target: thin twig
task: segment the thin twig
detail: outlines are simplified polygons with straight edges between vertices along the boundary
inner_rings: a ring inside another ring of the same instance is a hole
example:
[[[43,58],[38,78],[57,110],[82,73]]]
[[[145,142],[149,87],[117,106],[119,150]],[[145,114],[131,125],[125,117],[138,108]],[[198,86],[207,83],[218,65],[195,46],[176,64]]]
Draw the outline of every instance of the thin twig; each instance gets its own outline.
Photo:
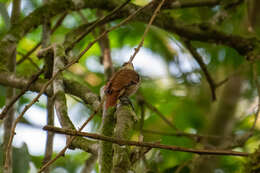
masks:
[[[144,147],[140,147],[136,149],[132,149],[131,156],[130,154],[131,161],[131,165],[132,165],[145,156],[145,154],[149,152],[152,148]],[[139,97],[138,102],[139,106],[140,104],[141,117],[140,121],[139,134],[140,132],[138,140],[140,142],[144,142],[144,137],[143,133],[144,133],[143,129],[145,116],[145,107],[143,102]]]
[[[229,81],[230,77],[228,77],[219,82],[215,84],[216,89],[217,88],[223,85]],[[231,77],[232,77],[232,76],[231,75]]]
[[[69,13],[66,12],[65,11],[57,21],[56,23],[51,30],[51,34],[53,34],[58,28],[60,26],[67,15]]]
[[[187,152],[192,153],[204,155],[221,155],[240,156],[246,157],[250,154],[245,152],[240,152],[225,150],[215,150],[199,149],[187,148],[178,146],[159,144],[160,143],[142,142],[136,141],[124,140],[117,138],[105,136],[94,133],[80,132],[75,130],[67,129],[60,128],[51,126],[44,126],[43,129],[45,130],[52,131],[57,133],[75,136],[82,136],[94,139],[115,143],[122,146],[123,145],[135,146],[144,147],[157,148],[175,151]]]
[[[159,12],[160,8],[161,8],[165,1],[166,0],[162,0],[155,10],[145,30],[141,40],[137,48],[135,48],[135,52],[134,53],[130,58],[128,62],[132,62],[134,59],[136,55],[139,51],[143,44],[145,37],[147,34],[151,26],[151,25],[153,22],[156,16]]]
[[[38,69],[36,70],[40,70],[39,66],[34,62],[30,56],[29,57],[28,55],[26,59],[34,66]],[[24,57],[26,56],[25,54],[21,52],[19,52],[17,53]]]
[[[22,95],[26,93],[25,92],[29,90],[30,86],[34,83],[43,72],[43,69],[41,70],[34,75],[31,75],[33,76],[29,79],[28,84],[23,88],[25,89],[22,89],[20,93],[13,98],[5,107],[0,114],[0,119],[4,119],[6,116],[9,110]]]
[[[59,157],[64,156],[64,155],[66,151],[70,146],[73,141],[77,136],[73,136],[69,138],[65,147],[58,153],[56,157],[49,161],[45,164],[42,166],[38,172],[39,173],[41,173],[43,171],[58,159]],[[93,118],[99,111],[99,109],[95,111],[94,112],[83,124],[79,129],[78,131],[80,132],[80,131],[84,129],[84,128]],[[101,109],[101,106],[100,107]]]
[[[177,131],[179,131],[179,129],[171,122],[154,106],[145,100],[143,99],[144,104],[151,110],[157,114],[157,116],[158,114],[160,118],[167,124],[172,128]]]
[[[141,99],[144,104],[151,110],[157,114],[163,121],[175,130],[177,131],[173,133],[156,132],[158,131],[148,130],[143,130],[144,133],[148,133],[150,132],[154,134],[164,135],[175,136],[182,136],[187,137],[195,141],[200,141],[200,139],[205,138],[224,138],[222,137],[221,137],[213,135],[206,135],[192,134],[183,132],[180,130],[171,122],[154,106],[145,100],[145,99],[141,97],[138,99]],[[230,139],[232,137],[226,137]]]
[[[185,39],[184,40],[185,45],[190,52],[193,56],[196,61],[197,61],[203,72],[204,73],[210,87],[212,96],[212,100],[215,101],[216,99],[216,94],[215,89],[216,91],[216,86],[214,81],[212,77],[208,71],[206,66],[203,61],[203,58],[201,56],[191,44],[189,40]]]
[[[16,65],[18,65],[22,63],[24,61],[36,50],[40,47],[41,43],[40,41],[39,43],[26,53],[21,59],[16,62]]]
[[[43,164],[47,163],[51,158],[53,153],[53,149],[54,133],[52,132],[48,132],[46,141],[44,157],[42,163]],[[47,102],[47,125],[54,125],[54,101],[52,97],[48,97]],[[46,169],[45,172],[46,173],[50,173],[50,169]]]

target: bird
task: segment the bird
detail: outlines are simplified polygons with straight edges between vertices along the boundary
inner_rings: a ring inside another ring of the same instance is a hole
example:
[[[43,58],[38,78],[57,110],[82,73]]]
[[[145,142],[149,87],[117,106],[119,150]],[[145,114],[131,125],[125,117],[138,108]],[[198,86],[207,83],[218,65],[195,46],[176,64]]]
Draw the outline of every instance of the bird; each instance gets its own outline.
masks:
[[[127,97],[127,98],[132,95],[138,90],[140,83],[140,78],[139,74],[135,71],[132,62],[127,62],[122,65],[122,67],[116,72],[115,72],[107,83],[104,88],[105,98],[105,108],[107,109],[110,107],[114,107],[117,103],[118,99],[124,98]]]

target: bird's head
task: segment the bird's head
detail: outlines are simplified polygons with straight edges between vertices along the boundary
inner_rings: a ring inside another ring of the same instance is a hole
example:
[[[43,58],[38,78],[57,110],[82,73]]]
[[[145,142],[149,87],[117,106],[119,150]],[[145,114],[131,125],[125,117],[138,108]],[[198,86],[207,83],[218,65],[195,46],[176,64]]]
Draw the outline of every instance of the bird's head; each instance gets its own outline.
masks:
[[[122,66],[123,69],[127,69],[134,70],[134,66],[133,65],[131,62],[125,62]]]

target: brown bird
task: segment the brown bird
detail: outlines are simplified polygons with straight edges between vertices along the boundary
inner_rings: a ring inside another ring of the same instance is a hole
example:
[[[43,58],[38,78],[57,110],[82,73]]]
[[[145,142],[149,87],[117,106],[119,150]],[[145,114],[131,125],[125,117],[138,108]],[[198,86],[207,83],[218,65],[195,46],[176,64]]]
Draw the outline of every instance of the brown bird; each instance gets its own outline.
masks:
[[[122,67],[116,72],[114,73],[106,85],[104,89],[106,101],[105,107],[107,109],[116,105],[118,99],[123,98],[121,97],[126,97],[130,96],[136,92],[139,87],[140,82],[140,78],[138,74],[134,69],[133,64],[130,62],[126,62],[128,63],[124,63]]]

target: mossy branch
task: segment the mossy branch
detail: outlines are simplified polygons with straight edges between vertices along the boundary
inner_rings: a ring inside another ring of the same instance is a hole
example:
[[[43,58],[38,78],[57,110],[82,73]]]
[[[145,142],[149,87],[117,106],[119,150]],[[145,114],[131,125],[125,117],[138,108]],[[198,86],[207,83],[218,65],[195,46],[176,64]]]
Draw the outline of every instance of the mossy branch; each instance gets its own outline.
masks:
[[[105,141],[100,141],[99,160],[100,168],[99,166],[100,173],[111,173],[111,172],[113,166],[112,162],[113,158],[113,144]],[[115,108],[113,107],[111,107],[107,110],[105,110],[103,111],[101,129],[101,134],[103,135],[112,137],[114,133],[115,121],[114,112],[115,114]]]
[[[131,136],[131,132],[133,128],[134,122],[136,118],[135,112],[133,111],[131,106],[130,105],[126,105],[120,104],[117,109],[116,114],[117,119],[116,123],[114,136],[115,138],[129,140]],[[129,146],[124,147],[116,144],[114,144],[114,150],[113,169],[112,173],[124,173],[129,171],[131,167],[130,154],[130,150]]]

